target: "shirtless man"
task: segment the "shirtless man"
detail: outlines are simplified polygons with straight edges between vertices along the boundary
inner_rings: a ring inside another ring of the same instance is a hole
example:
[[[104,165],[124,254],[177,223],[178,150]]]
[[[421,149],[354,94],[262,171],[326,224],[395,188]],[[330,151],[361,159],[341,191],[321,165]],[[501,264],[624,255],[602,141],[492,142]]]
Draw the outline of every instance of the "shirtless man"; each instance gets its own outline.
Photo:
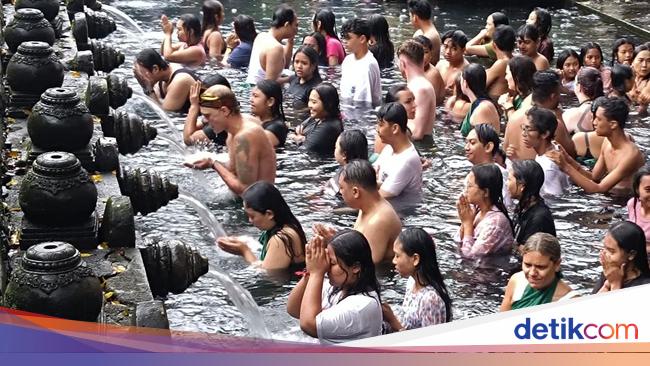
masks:
[[[256,84],[263,79],[274,80],[278,80],[284,68],[287,67],[292,55],[294,42],[294,38],[298,30],[298,19],[293,9],[282,3],[275,11],[272,18],[271,27],[268,32],[258,34],[253,44],[248,70],[248,76],[246,80],[249,84]],[[281,41],[287,38],[287,44],[283,46]]]
[[[417,29],[413,36],[424,35],[432,41],[431,65],[436,65],[440,59],[441,39],[439,33],[431,19],[432,15],[432,8],[428,1],[424,0],[409,0],[408,5],[412,26]]]
[[[435,66],[431,64],[432,52],[432,41],[422,34],[413,38],[414,40],[422,45],[424,50],[424,76],[432,85],[436,94],[436,104],[439,105],[443,104],[446,97],[445,83],[439,71]]]
[[[504,146],[507,155],[511,160],[530,159],[535,159],[537,154],[532,147],[527,147],[523,140],[524,138],[522,132],[523,126],[528,120],[528,111],[533,105],[551,110],[555,113],[557,120],[557,125],[554,132],[553,139],[560,144],[569,155],[573,157],[576,156],[575,146],[570,136],[562,117],[562,110],[559,108],[561,83],[558,74],[547,69],[546,71],[536,72],[533,78],[533,90],[530,96],[530,103],[525,101],[521,108],[513,113],[506,127],[504,142]]]
[[[465,47],[468,40],[467,36],[460,30],[450,30],[443,35],[442,39],[444,60],[440,60],[436,65],[436,67],[440,73],[445,83],[446,94],[448,95],[452,94],[455,82],[458,75],[469,63],[464,57]]]
[[[239,195],[252,183],[262,180],[274,183],[276,175],[276,157],[275,152],[262,127],[251,118],[246,118],[240,113],[239,104],[234,93],[224,85],[215,85],[206,90],[200,97],[200,109],[201,113],[216,133],[226,130],[229,134],[226,143],[229,153],[229,165],[225,165],[208,157],[185,165],[198,169],[205,169],[211,166],[220,175],[230,190]]]
[[[515,45],[515,31],[510,25],[500,25],[495,29],[493,36],[493,48],[497,58],[490,68],[486,69],[486,84],[488,88],[488,94],[493,100],[497,100],[500,96],[508,92],[508,84],[505,75],[508,62],[512,57]]]
[[[536,27],[528,24],[520,27],[517,33],[517,43],[521,54],[532,58],[538,71],[548,69],[550,66],[549,61],[537,51],[540,39],[539,33]]]
[[[411,139],[415,140],[419,140],[423,139],[425,135],[431,135],[432,133],[436,110],[436,95],[432,85],[424,76],[423,62],[424,52],[423,48],[420,44],[413,40],[408,40],[399,47],[397,52],[399,59],[399,65],[402,75],[407,81],[408,89],[412,91],[415,97],[416,110],[414,119],[409,121],[408,126],[412,133]]]
[[[646,163],[643,154],[629,136],[625,134],[624,129],[629,112],[629,107],[623,98],[614,97],[605,99],[597,108],[593,124],[597,134],[606,138],[603,144],[600,155],[595,166],[591,172],[585,170],[572,158],[564,151],[552,151],[545,154],[550,158],[566,173],[575,184],[581,187],[588,193],[600,193],[631,194],[633,174]]]
[[[393,244],[401,231],[401,220],[389,202],[380,195],[375,170],[367,160],[353,160],[344,166],[339,178],[340,191],[346,204],[351,208],[360,210],[354,228],[365,236],[371,247],[373,261],[375,264],[391,260],[393,256]],[[328,241],[335,233],[334,229],[317,223],[314,227],[314,231]]]

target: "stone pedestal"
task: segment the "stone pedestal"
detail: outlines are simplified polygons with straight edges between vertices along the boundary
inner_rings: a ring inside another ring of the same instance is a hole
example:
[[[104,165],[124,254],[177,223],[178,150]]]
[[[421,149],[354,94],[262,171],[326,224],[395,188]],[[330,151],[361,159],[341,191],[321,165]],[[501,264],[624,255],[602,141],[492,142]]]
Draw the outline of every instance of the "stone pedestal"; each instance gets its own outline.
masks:
[[[97,213],[95,211],[84,223],[67,226],[60,225],[52,226],[35,224],[23,217],[21,228],[20,249],[25,250],[31,246],[46,241],[62,241],[70,243],[76,248],[80,250],[92,250],[97,248],[98,242],[98,235],[99,225]]]
[[[83,168],[90,172],[95,171],[94,157],[91,152],[92,151],[92,147],[89,143],[86,148],[74,151],[70,151],[70,153],[74,154],[80,162]],[[28,155],[28,163],[32,163],[38,156],[49,151],[34,145],[32,145]]]

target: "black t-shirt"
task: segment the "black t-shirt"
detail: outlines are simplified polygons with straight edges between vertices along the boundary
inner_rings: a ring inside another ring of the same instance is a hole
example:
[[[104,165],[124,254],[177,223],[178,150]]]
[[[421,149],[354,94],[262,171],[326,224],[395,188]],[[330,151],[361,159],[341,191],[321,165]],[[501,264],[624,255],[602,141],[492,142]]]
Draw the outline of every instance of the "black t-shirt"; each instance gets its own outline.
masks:
[[[269,121],[263,122],[262,126],[264,129],[273,133],[279,141],[279,146],[284,146],[288,132],[288,128],[285,122],[281,118],[277,118]]]
[[[322,82],[320,78],[316,77],[302,84],[300,82],[300,78],[295,75],[290,77],[288,86],[286,92],[288,99],[292,101],[292,105],[296,108],[303,108],[307,106],[308,101],[311,90]]]
[[[523,245],[529,237],[536,233],[541,232],[550,234],[556,237],[556,232],[553,218],[550,210],[543,201],[537,201],[534,205],[518,215],[515,225],[515,233],[516,241],[519,245]]]
[[[341,120],[337,118],[329,118],[322,120],[317,120],[310,117],[301,124],[305,138],[303,146],[308,150],[315,153],[323,155],[332,156],[334,153],[336,141],[343,129],[343,124]]]
[[[641,285],[650,284],[650,276],[641,275],[626,283],[623,283],[622,288],[626,288],[633,287]],[[592,290],[592,294],[598,293],[598,292],[602,287],[605,281],[604,274],[600,273],[602,274]]]

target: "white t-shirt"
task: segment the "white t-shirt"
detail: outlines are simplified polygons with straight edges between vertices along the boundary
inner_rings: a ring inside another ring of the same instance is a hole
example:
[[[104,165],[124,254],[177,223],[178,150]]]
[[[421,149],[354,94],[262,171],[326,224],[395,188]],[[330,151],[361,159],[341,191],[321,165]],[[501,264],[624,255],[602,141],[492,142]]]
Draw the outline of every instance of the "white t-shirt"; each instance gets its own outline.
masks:
[[[569,180],[567,175],[563,172],[557,164],[548,157],[544,155],[539,155],[534,159],[542,168],[544,172],[544,177],[545,177],[543,185],[540,191],[540,195],[544,198],[551,196],[558,196],[563,194],[569,185]]]
[[[386,144],[375,163],[378,180],[382,182],[380,189],[394,196],[388,199],[393,206],[407,206],[419,203],[422,199],[422,169],[421,160],[415,147],[412,143],[409,148],[398,154],[394,153],[392,146]]]
[[[369,50],[365,56],[357,60],[354,54],[350,54],[346,56],[341,66],[340,95],[342,100],[351,100],[355,102],[363,102],[370,103],[374,106],[381,105],[381,79],[379,66],[376,60]]]
[[[316,327],[319,340],[323,343],[339,343],[361,339],[381,335],[382,325],[382,310],[376,293],[372,291],[368,297],[362,294],[352,295],[347,297],[339,302],[341,295],[341,291],[332,297],[332,302],[329,301],[331,292],[333,288],[330,284],[328,279],[325,278],[322,291],[322,306],[323,310],[316,317]]]

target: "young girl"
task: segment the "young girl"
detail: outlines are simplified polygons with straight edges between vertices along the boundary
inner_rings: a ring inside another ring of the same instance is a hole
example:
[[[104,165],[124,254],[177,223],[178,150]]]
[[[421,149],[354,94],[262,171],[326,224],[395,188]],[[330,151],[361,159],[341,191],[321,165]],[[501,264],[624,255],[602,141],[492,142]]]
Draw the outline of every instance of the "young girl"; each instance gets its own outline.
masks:
[[[554,48],[552,39],[550,37],[550,33],[552,25],[552,18],[550,13],[545,8],[536,7],[529,15],[526,23],[534,26],[538,29],[539,35],[539,42],[537,50],[539,53],[546,57],[549,62],[554,58]]]
[[[612,59],[611,64],[612,68],[615,64],[631,65],[632,63],[635,52],[635,44],[630,40],[626,38],[620,38],[615,41],[612,50]]]
[[[330,84],[323,83],[313,88],[310,93],[308,105],[310,117],[307,119],[296,128],[296,133],[293,138],[295,142],[302,143],[307,150],[321,155],[332,156],[334,152],[336,139],[343,130],[343,123],[340,117],[339,97],[336,88]]]
[[[646,251],[650,254],[650,166],[644,166],[633,176],[633,188],[634,196],[627,203],[628,219],[641,227],[645,233],[646,241]]]
[[[251,92],[251,112],[260,119],[261,123],[269,140],[274,147],[283,146],[286,140],[288,129],[282,105],[282,88],[276,81],[270,80],[261,80]]]
[[[511,277],[506,288],[500,311],[505,311],[524,308],[548,303],[570,298],[574,295],[571,288],[563,281],[560,273],[561,255],[561,249],[558,240],[552,235],[545,233],[536,233],[527,240],[522,250],[522,271],[515,274]]]
[[[318,56],[318,66],[328,66],[328,63],[326,51],[326,42],[324,37],[321,33],[317,32],[312,32],[312,33],[304,37],[302,45],[311,47],[317,52]]]
[[[268,270],[277,269],[285,269],[303,263],[305,259],[305,246],[306,240],[304,232],[300,224],[291,211],[281,194],[273,184],[263,181],[259,181],[248,187],[241,195],[244,202],[244,209],[250,221],[254,226],[263,231],[259,238],[262,248],[259,260],[245,242],[235,237],[224,237],[217,240],[217,246],[229,253],[242,256],[247,262]]]
[[[341,166],[333,177],[329,179],[325,192],[342,200],[340,192],[339,179],[344,166],[350,161],[359,159],[364,160],[368,160],[368,141],[363,131],[356,129],[345,130],[341,133],[336,141],[334,157],[337,162]]]
[[[469,258],[479,258],[484,256],[500,254],[508,254],[512,248],[514,230],[503,201],[502,195],[503,183],[503,176],[500,169],[494,164],[482,164],[473,166],[468,178],[466,191],[457,202],[457,209],[461,224],[455,239],[459,246],[461,256]]]
[[[602,50],[599,44],[595,42],[586,42],[580,50],[580,56],[582,65],[588,67],[592,67],[598,70],[601,74],[601,78],[603,83],[603,87],[605,95],[608,94],[611,89],[611,69],[603,65],[604,59]]]
[[[202,7],[203,18],[202,25],[202,42],[208,57],[215,58],[220,61],[227,47],[219,28],[225,17],[224,8],[220,1],[214,0],[204,0]]]
[[[466,44],[465,55],[474,55],[483,57],[487,57],[492,61],[496,61],[497,56],[492,43],[492,37],[497,26],[502,25],[509,25],[509,18],[504,14],[500,12],[495,12],[488,16],[486,20],[486,26],[472,39]]]
[[[318,70],[318,54],[316,50],[309,46],[303,44],[295,53],[293,57],[293,66],[295,74],[289,78],[286,92],[293,101],[293,105],[295,109],[303,109],[307,106],[311,90],[323,81]]]
[[[336,33],[335,26],[335,15],[331,10],[325,9],[318,12],[314,15],[312,24],[313,26],[313,30],[320,33],[325,37],[326,43],[326,52],[328,61],[328,65],[333,66],[341,64],[346,55],[342,44]]]
[[[206,59],[206,52],[201,42],[201,24],[198,18],[192,14],[183,14],[176,25],[178,38],[181,43],[177,44],[172,44],[172,36],[174,29],[173,23],[169,21],[166,15],[162,15],[161,19],[164,36],[163,42],[161,48],[162,54],[166,61],[175,63],[179,63],[189,67],[195,67],[203,64]]]
[[[496,105],[489,97],[486,86],[486,73],[484,67],[478,64],[471,64],[462,71],[460,84],[463,94],[467,95],[471,103],[470,109],[463,120],[460,127],[461,134],[466,137],[473,125],[480,123],[487,123],[493,126],[497,134],[500,130],[500,117]]]
[[[226,40],[228,51],[232,51],[228,55],[227,63],[230,67],[239,68],[248,67],[253,43],[257,35],[253,18],[246,15],[239,15],[234,18],[233,25],[234,32],[229,35]]]
[[[637,47],[635,56],[632,65],[635,75],[635,83],[633,89],[630,94],[632,100],[639,103],[638,111],[641,116],[647,114],[648,107],[648,103],[641,100],[640,95],[641,91],[648,88],[650,79],[650,43],[645,44]]]
[[[382,314],[380,292],[380,286],[377,280],[369,243],[362,233],[354,230],[346,230],[336,234],[328,245],[321,236],[315,236],[310,242],[306,250],[307,273],[291,292],[287,304],[287,310],[290,315],[299,319],[301,329],[310,336],[317,337],[324,343],[340,343],[380,335],[382,328]]]
[[[581,66],[580,57],[573,49],[564,49],[558,56],[556,66],[559,71],[560,69],[561,81],[563,91],[573,93],[575,85],[575,80]]]
[[[506,99],[499,98],[499,102],[503,108],[506,119],[515,111],[521,108],[527,98],[532,94],[533,84],[533,76],[536,71],[535,64],[531,58],[527,56],[518,55],[511,58],[506,69],[506,80],[508,84],[509,92]]]
[[[387,68],[393,65],[393,63],[395,56],[395,51],[394,46],[390,39],[389,28],[388,22],[384,16],[377,14],[369,16],[368,21],[368,26],[370,30],[369,49],[371,51],[378,63],[380,68]]]
[[[402,311],[397,317],[388,305],[382,305],[384,317],[394,332],[398,331],[418,328],[447,322],[451,321],[452,316],[451,307],[451,300],[439,269],[434,242],[430,235],[420,228],[410,228],[401,232],[394,244],[394,253],[393,263],[397,272],[403,277],[408,277],[404,299],[402,305]]]

